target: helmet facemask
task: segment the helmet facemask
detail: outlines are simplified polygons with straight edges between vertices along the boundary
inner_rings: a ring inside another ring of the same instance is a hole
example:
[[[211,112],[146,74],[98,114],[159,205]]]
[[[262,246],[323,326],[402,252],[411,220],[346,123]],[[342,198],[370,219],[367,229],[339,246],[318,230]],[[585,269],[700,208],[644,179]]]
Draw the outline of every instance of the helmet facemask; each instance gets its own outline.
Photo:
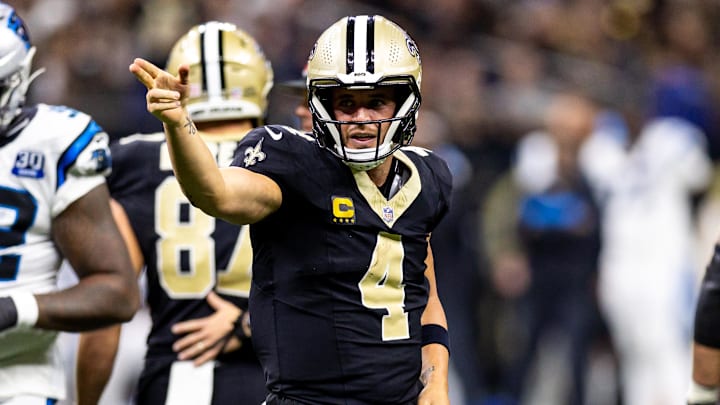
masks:
[[[420,102],[419,93],[412,77],[404,78],[399,82],[395,79],[372,86],[345,86],[337,84],[322,84],[312,85],[309,96],[309,105],[313,118],[314,133],[319,144],[341,159],[349,166],[357,170],[369,170],[382,164],[386,158],[396,150],[411,143],[416,128],[415,119]],[[393,87],[397,107],[392,118],[364,121],[342,121],[335,118],[332,106],[332,90],[343,87],[351,90],[355,87],[365,90],[385,86]],[[355,149],[345,146],[341,129],[342,125],[364,125],[375,126],[377,133],[377,139],[375,148]],[[383,124],[388,125],[383,139],[382,130]]]

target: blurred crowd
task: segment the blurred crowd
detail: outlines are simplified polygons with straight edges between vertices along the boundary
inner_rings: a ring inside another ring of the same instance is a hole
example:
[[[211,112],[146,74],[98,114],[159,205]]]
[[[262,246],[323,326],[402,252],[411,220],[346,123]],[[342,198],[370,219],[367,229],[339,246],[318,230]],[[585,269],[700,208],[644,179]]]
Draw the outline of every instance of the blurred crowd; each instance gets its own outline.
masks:
[[[453,213],[433,237],[439,289],[447,312],[451,336],[453,374],[460,405],[521,404],[669,405],[681,403],[689,376],[689,341],[696,286],[720,229],[720,183],[714,169],[720,154],[719,107],[720,29],[720,2],[713,0],[203,0],[9,0],[31,27],[30,37],[38,49],[34,65],[47,69],[32,85],[29,98],[71,106],[90,113],[114,137],[159,130],[159,122],[145,111],[144,89],[127,70],[136,55],[164,65],[171,43],[193,25],[210,19],[235,23],[257,39],[273,64],[276,83],[299,78],[316,35],[343,15],[378,13],[395,20],[415,38],[423,59],[422,102],[416,144],[434,149],[446,159],[455,178]],[[275,89],[272,94],[268,122],[297,125],[293,113],[297,100]]]

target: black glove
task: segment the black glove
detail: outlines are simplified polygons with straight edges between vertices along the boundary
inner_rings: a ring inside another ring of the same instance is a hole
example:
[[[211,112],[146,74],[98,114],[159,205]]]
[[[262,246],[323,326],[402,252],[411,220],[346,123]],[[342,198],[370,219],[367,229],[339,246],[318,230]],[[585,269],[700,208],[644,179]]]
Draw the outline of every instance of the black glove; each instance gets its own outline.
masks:
[[[18,317],[17,309],[14,302],[12,298],[8,297],[0,297],[0,331],[8,329],[17,325]]]

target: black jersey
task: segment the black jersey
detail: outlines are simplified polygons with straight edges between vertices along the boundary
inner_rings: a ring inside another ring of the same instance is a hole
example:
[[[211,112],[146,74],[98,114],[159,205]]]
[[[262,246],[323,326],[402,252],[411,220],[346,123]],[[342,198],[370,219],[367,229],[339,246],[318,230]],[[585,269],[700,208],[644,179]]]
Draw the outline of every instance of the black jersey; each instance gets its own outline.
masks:
[[[111,146],[113,157],[113,170],[108,182],[111,194],[126,210],[145,259],[148,288],[147,298],[153,325],[149,334],[144,375],[166,371],[178,355],[172,351],[172,345],[181,336],[171,333],[171,326],[178,322],[207,316],[214,312],[206,301],[206,295],[213,290],[242,309],[246,309],[250,284],[252,254],[247,227],[240,227],[209,216],[191,205],[184,195],[173,173],[164,133],[147,135],[135,135],[121,139]],[[219,165],[227,166],[231,161],[239,140],[224,138],[223,142],[207,140],[208,147],[215,155]],[[250,344],[238,351],[218,358],[222,363],[243,362],[254,362],[261,371]]]
[[[270,391],[286,397],[319,404],[396,404],[415,403],[419,392],[418,379],[421,367],[421,316],[427,303],[428,285],[424,276],[428,236],[447,211],[451,189],[451,176],[444,161],[429,151],[414,147],[403,148],[393,155],[411,174],[390,201],[386,199],[364,171],[354,171],[329,152],[319,147],[312,138],[285,127],[269,126],[253,130],[241,143],[233,164],[272,178],[282,190],[282,205],[277,211],[251,227],[254,261],[250,306],[253,329],[253,342],[266,374]]]

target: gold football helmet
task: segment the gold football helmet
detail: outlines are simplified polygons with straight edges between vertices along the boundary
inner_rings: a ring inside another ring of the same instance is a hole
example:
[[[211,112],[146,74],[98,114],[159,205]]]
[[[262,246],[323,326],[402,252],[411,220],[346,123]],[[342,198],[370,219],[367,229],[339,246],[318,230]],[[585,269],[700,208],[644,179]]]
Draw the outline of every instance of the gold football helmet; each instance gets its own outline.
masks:
[[[273,71],[261,48],[251,36],[238,28],[233,24],[214,21],[195,26],[175,43],[168,59],[166,68],[168,72],[175,74],[181,64],[189,64],[189,95],[186,105],[190,117],[197,122],[239,119],[257,119],[257,126],[263,123],[267,110],[267,97],[273,85]]]
[[[421,99],[420,88],[422,71],[420,58],[416,44],[404,30],[390,20],[378,15],[360,15],[344,17],[324,31],[315,44],[308,61],[307,74],[309,104],[313,117],[314,132],[319,144],[336,155],[352,167],[361,170],[368,170],[381,164],[385,158],[401,147],[411,143],[416,128],[415,121]],[[340,126],[349,123],[336,120],[332,113],[330,89],[341,87],[352,89],[371,89],[380,86],[395,86],[397,107],[393,119],[367,122],[379,125],[382,121],[391,123],[384,139],[378,139],[376,148],[354,149],[345,147],[340,134]]]

